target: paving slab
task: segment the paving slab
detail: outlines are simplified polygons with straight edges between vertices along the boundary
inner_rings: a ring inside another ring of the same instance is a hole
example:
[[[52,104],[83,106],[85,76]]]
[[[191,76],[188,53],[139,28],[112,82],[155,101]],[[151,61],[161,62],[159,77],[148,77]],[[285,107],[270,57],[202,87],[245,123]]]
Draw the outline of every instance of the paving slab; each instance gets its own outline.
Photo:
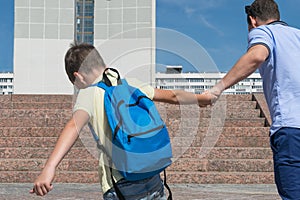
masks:
[[[218,184],[178,184],[174,185],[170,185],[173,195],[173,200],[280,200],[275,185],[261,184],[263,185],[248,185]],[[11,183],[13,184],[0,184],[0,200],[14,200],[18,199],[25,200],[92,200],[102,200],[102,194],[99,184],[62,184],[60,183],[54,184],[54,188],[49,194],[44,197],[41,197],[34,195],[28,193],[32,186],[32,183],[19,184]]]

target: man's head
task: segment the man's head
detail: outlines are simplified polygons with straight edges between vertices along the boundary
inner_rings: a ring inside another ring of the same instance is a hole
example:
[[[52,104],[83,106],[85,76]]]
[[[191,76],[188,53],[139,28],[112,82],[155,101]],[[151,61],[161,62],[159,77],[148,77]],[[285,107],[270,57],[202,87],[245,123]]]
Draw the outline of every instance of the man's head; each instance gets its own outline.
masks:
[[[93,45],[87,44],[86,43],[78,44],[75,42],[67,52],[65,56],[65,69],[70,81],[74,84],[78,72],[88,74],[94,73],[92,72],[101,70],[105,68],[105,64],[102,58],[99,53]]]
[[[280,14],[277,3],[273,0],[255,0],[250,6],[246,6],[245,9],[245,11],[247,15],[247,20],[249,27],[257,27],[257,26],[269,23],[273,21],[277,21],[280,20]]]

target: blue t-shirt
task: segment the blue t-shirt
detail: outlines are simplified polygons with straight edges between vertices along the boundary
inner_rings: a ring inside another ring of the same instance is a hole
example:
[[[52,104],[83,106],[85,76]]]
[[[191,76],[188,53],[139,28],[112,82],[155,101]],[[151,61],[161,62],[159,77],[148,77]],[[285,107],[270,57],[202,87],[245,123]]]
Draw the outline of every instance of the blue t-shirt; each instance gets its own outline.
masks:
[[[271,24],[260,26],[251,30],[248,36],[248,40],[249,44],[248,49],[255,45],[260,44],[265,45],[269,51],[269,56],[265,62],[261,65],[259,69],[263,82],[264,91],[271,115],[272,123],[270,130],[271,135],[283,127],[300,128],[300,30],[289,26],[283,22],[273,22]]]

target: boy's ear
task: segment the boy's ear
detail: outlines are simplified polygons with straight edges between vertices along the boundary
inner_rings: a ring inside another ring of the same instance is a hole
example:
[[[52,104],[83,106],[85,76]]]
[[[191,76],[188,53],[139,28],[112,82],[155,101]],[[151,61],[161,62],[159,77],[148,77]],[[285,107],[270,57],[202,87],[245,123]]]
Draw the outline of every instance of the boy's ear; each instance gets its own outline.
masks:
[[[73,74],[75,78],[76,79],[80,81],[81,83],[84,79],[84,78],[80,73],[76,72],[73,73]]]

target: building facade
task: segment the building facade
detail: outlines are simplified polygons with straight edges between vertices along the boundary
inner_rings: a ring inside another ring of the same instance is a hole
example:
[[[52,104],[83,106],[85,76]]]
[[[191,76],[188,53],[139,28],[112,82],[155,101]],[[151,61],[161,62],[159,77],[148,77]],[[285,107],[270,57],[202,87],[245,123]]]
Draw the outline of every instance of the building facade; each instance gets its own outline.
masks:
[[[64,69],[64,56],[71,43],[75,40],[92,44],[97,48],[108,66],[117,67],[125,77],[133,76],[137,76],[142,73],[147,75],[142,77],[143,81],[150,82],[154,82],[155,56],[155,0],[62,0],[58,1],[54,0],[15,0],[15,22],[14,45],[14,93],[19,94],[73,94],[73,87],[69,81]]]
[[[172,71],[172,67],[167,67],[166,73],[156,73],[156,87],[162,89],[168,89],[172,90],[176,89],[183,90],[199,94],[206,90],[210,89],[224,77],[227,73],[182,73],[179,67],[177,65]],[[223,94],[246,94],[259,93],[263,92],[262,80],[259,73],[253,73],[252,75],[224,91]]]
[[[14,93],[19,94],[45,94],[52,93],[56,94],[73,93],[73,87],[69,82],[64,70],[64,55],[74,38],[74,1],[72,0],[57,1],[49,0],[15,0],[15,12],[14,67]]]
[[[13,94],[13,73],[0,73],[0,95],[11,94]]]

